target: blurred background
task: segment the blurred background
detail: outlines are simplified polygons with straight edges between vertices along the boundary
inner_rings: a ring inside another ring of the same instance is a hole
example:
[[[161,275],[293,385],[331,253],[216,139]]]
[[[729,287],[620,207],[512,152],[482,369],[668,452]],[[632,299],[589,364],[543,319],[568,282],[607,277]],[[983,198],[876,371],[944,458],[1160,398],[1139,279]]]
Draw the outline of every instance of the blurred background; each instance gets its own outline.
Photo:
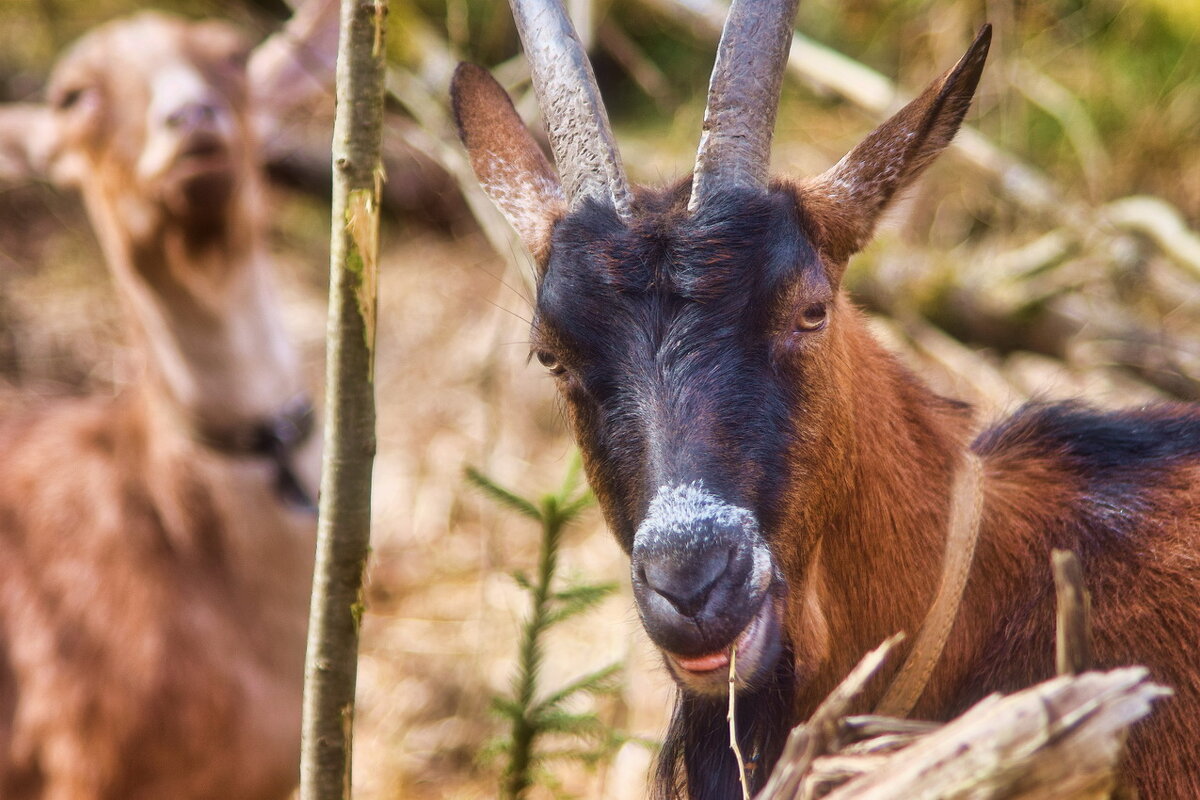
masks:
[[[1200,195],[1200,3],[1162,0],[802,0],[796,28],[807,38],[785,84],[773,155],[775,173],[811,176],[832,164],[892,109],[955,62],[985,20],[997,29],[988,68],[960,141],[895,208],[872,246],[853,261],[846,280],[854,296],[874,313],[877,333],[942,392],[974,401],[993,419],[1030,398],[1082,397],[1102,407],[1200,397]],[[448,76],[460,57],[493,67],[533,125],[537,118],[507,5],[497,0],[391,0],[388,179],[378,340],[379,452],[375,468],[375,520],[360,677],[355,776],[359,798],[481,798],[494,796],[502,761],[492,743],[505,732],[492,698],[510,690],[527,596],[511,575],[534,568],[539,531],[465,482],[464,468],[472,465],[520,494],[536,497],[559,487],[573,457],[549,376],[528,361],[529,275],[520,247],[473,187],[446,115]],[[40,184],[0,185],[0,408],[64,395],[119,392],[129,375],[129,357],[101,256],[77,198]],[[589,613],[554,627],[546,643],[542,684],[549,691],[608,663],[624,662],[612,693],[579,706],[633,739],[612,738],[600,759],[548,759],[536,796],[640,797],[651,750],[670,714],[671,688],[641,632],[627,586],[627,564],[593,508],[567,532],[561,555],[563,577],[616,582],[620,590]],[[572,6],[587,39],[630,177],[645,184],[671,181],[691,170],[716,39],[702,0],[585,0]],[[272,145],[273,246],[292,335],[304,351],[314,389],[321,384],[329,223],[326,132],[333,101]],[[0,0],[0,101],[36,99],[56,53],[91,26],[144,5],[130,0]],[[223,16],[264,37],[290,13],[283,0],[220,2],[179,0],[156,5],[190,17]]]

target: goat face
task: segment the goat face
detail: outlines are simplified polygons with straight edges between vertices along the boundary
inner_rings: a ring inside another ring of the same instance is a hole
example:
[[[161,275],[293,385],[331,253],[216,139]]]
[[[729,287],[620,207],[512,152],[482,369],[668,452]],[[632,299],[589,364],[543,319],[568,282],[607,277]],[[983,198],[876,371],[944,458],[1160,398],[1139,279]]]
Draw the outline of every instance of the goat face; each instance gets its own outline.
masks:
[[[690,216],[681,209],[687,195],[676,195],[673,208],[646,212],[630,226],[621,225],[610,210],[595,204],[565,218],[556,226],[538,294],[534,331],[535,356],[557,377],[593,485],[619,542],[631,556],[632,579],[640,616],[679,682],[702,693],[726,691],[730,647],[736,644],[738,680],[752,684],[780,655],[781,572],[770,551],[781,517],[783,487],[803,482],[789,465],[799,463],[787,449],[800,428],[812,428],[805,409],[806,375],[821,370],[820,351],[830,334],[823,317],[833,301],[833,286],[801,227],[795,195],[787,188],[766,192],[740,188],[715,199]]]
[[[245,62],[250,51],[247,41],[232,27],[215,21],[191,22],[150,11],[102,26],[84,36],[61,58],[53,72],[47,91],[58,137],[50,155],[52,173],[63,183],[77,185],[86,195],[102,192],[104,205],[118,210],[127,221],[141,218],[150,223],[165,218],[188,226],[208,224],[224,216],[241,179],[252,173],[256,162],[253,139],[247,124]]]

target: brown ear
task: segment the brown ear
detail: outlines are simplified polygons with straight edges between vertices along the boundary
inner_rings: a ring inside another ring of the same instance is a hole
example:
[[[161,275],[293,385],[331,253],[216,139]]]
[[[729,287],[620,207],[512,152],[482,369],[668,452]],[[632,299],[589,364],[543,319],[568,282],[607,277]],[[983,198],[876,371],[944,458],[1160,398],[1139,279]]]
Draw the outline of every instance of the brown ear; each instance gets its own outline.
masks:
[[[881,125],[831,169],[802,186],[802,203],[818,229],[816,233],[823,251],[834,263],[841,264],[869,242],[878,218],[896,193],[909,185],[949,144],[962,122],[980,78],[991,40],[991,25],[984,25],[966,53],[958,63],[914,100]]]
[[[51,164],[58,141],[58,125],[52,110],[46,106],[37,104],[16,103],[0,106],[0,181],[21,181],[50,178]]]
[[[547,253],[552,226],[565,211],[566,205],[561,183],[553,168],[517,113],[507,93],[486,70],[473,64],[463,63],[457,67],[451,86],[452,106],[459,134],[481,186],[505,215],[535,259],[541,262]]]

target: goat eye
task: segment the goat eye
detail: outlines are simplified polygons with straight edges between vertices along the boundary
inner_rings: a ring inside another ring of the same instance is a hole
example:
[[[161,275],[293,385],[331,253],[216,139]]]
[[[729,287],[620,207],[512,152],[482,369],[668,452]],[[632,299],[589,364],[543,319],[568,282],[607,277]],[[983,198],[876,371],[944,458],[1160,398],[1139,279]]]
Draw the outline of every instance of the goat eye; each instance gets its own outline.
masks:
[[[60,110],[66,110],[76,105],[83,96],[85,92],[84,87],[78,87],[61,92],[55,99],[53,105]]]
[[[821,329],[826,325],[827,319],[827,309],[825,303],[814,303],[805,307],[800,313],[796,322],[795,329],[799,332],[813,332]]]
[[[539,363],[547,369],[552,374],[556,376],[564,374],[565,369],[554,354],[544,350],[539,350],[535,352],[535,356]]]
[[[226,65],[240,71],[244,70],[247,66],[253,51],[248,47],[242,45],[226,55],[225,60]]]

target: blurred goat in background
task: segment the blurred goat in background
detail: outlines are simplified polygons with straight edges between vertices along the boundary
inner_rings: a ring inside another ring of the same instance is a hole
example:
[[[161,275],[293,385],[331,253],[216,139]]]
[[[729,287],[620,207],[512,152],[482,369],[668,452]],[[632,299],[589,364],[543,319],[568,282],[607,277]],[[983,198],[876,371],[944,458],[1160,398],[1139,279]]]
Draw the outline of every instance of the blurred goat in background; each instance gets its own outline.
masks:
[[[313,0],[279,33],[255,49],[230,25],[147,12],[103,25],[82,38],[60,58],[49,82],[46,105],[18,104],[0,109],[0,175],[12,179],[42,176],[80,193],[114,280],[141,369],[140,378],[118,395],[57,401],[0,419],[0,698],[0,795],[9,800],[196,799],[269,800],[288,796],[297,781],[300,710],[320,440],[297,358],[284,333],[266,246],[260,141],[276,113],[285,113],[330,76],[336,41],[337,3]]]

